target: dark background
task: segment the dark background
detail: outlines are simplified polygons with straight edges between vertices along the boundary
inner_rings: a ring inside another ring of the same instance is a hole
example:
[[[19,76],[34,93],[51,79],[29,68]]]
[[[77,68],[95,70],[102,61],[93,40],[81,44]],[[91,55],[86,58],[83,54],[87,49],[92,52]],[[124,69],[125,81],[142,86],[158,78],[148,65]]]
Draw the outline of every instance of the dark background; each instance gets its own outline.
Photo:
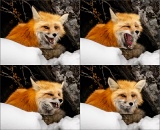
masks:
[[[90,30],[98,23],[107,23],[110,19],[109,7],[111,7],[114,12],[119,12],[123,13],[124,12],[140,14],[142,26],[143,26],[143,31],[139,39],[138,38],[138,43],[142,44],[146,49],[148,51],[152,52],[160,48],[160,1],[158,0],[143,0],[145,1],[139,0],[81,0],[81,9],[80,7],[81,13],[81,19],[80,24],[81,28],[80,31],[80,35],[81,37],[85,37]]]
[[[5,102],[10,95],[18,88],[30,88],[31,86],[30,77],[33,76],[31,77],[35,80],[44,80],[62,83],[64,81],[66,81],[65,85],[63,89],[64,98],[64,102],[61,108],[67,113],[65,114],[72,117],[80,113],[80,106],[79,108],[80,102],[80,80],[80,75],[79,77],[80,70],[79,66],[0,66],[1,68],[0,75],[1,83],[0,87],[1,97],[0,102]]]
[[[107,82],[109,77],[113,78],[115,81],[120,80],[131,80],[136,81],[136,82],[143,79],[146,79],[146,85],[142,90],[142,96],[144,101],[143,105],[139,107],[139,108],[143,109],[146,113],[146,115],[152,117],[158,114],[160,114],[160,66],[117,66],[111,65],[113,66],[81,66],[81,70],[80,75],[81,73],[81,77],[80,84],[81,82],[80,89],[80,100],[81,102],[85,102],[88,97],[91,93],[97,89],[104,89],[108,88],[108,84]]]

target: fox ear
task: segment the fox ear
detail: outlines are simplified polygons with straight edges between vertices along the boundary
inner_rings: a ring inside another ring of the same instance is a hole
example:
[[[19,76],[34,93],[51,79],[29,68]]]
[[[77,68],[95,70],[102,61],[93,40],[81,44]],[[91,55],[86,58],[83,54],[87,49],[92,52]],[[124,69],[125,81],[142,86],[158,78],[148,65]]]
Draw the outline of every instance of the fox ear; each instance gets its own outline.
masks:
[[[34,21],[35,20],[39,20],[40,18],[40,16],[36,9],[32,6],[32,12]]]
[[[115,81],[111,78],[109,76],[108,81],[108,83],[111,90],[114,91],[118,89],[119,87],[119,86],[116,81]]]
[[[141,80],[135,85],[135,89],[136,87],[141,93],[141,91],[145,85],[146,84],[146,80]]]
[[[109,8],[111,19],[113,22],[116,22],[118,18],[117,17],[115,13],[113,12],[111,8]]]
[[[32,88],[36,91],[38,91],[40,88],[30,76],[31,84],[32,84]]]
[[[61,16],[60,21],[63,25],[68,19],[68,15],[70,14],[65,14]]]
[[[64,86],[65,81],[63,81],[61,85],[61,88],[65,87]]]

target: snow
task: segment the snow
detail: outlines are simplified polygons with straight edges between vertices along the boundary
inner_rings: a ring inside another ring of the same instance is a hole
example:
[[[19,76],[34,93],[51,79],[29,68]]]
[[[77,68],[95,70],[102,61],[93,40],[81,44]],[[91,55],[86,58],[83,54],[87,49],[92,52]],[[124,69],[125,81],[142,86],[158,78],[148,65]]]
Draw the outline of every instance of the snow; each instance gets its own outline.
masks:
[[[160,49],[155,51],[156,52],[151,53],[147,51],[140,55],[141,56],[137,58],[133,58],[129,60],[128,60],[123,56],[121,51],[119,48],[111,47],[107,47],[95,42],[88,39],[82,38],[80,40],[80,47],[81,61],[81,65],[159,65],[160,63]]]
[[[81,129],[110,129],[126,129],[127,127],[127,126],[124,122],[123,120],[122,122],[122,118],[119,113],[110,112],[106,112],[93,106],[87,104],[81,103],[80,106],[81,120],[80,124],[81,122]]]
[[[80,123],[81,125],[81,129],[89,129],[87,130],[96,129],[106,129],[112,130],[110,129],[125,130],[147,130],[145,129],[152,130],[159,130],[160,126],[160,114],[152,118],[148,117],[147,116],[142,119],[141,119],[139,123],[133,123],[129,125],[126,125],[124,121],[123,121],[121,116],[119,113],[111,112],[107,112],[93,106],[83,103],[81,103],[80,106],[81,119]]]
[[[48,126],[48,130],[54,130],[52,129],[57,130],[67,130],[65,129],[69,130],[73,130],[71,129],[75,130],[79,130],[80,128],[80,115],[77,115],[73,118],[66,116],[65,118],[61,119],[62,120],[58,123],[55,123],[51,124]]]
[[[145,118],[141,119],[138,125],[139,125],[142,130],[144,129],[144,130],[148,129],[149,130],[153,130],[151,129],[155,130],[160,129],[160,114],[156,116],[155,116],[152,118],[151,118],[147,116]]]
[[[50,64],[59,65],[80,65],[80,51],[78,50],[73,53],[71,53],[67,51],[65,53],[61,54],[62,55],[58,58],[51,59],[48,61]]]
[[[20,44],[16,42],[3,38],[0,39],[1,41],[0,47],[1,49],[1,65],[79,65],[80,63],[80,51],[78,50],[72,53],[71,53],[67,51],[60,56],[59,58],[55,58],[48,60],[42,55],[42,51],[38,48],[34,47],[27,47]]]
[[[28,130],[33,129],[39,130],[43,129],[48,130],[57,130],[62,129],[60,130],[69,129],[80,129],[80,116],[78,115],[72,118],[67,116],[61,119],[59,123],[55,123],[48,125],[43,121],[41,115],[39,113],[33,112],[27,112],[11,105],[5,104],[6,103],[1,103],[1,128],[2,130],[7,129],[21,130],[24,129]]]

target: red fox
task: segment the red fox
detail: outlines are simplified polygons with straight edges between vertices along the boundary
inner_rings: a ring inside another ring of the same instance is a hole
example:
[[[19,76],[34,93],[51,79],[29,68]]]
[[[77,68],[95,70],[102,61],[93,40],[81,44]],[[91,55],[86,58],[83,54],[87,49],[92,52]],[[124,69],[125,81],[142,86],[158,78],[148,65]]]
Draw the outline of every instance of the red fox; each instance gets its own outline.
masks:
[[[18,89],[10,95],[10,96],[6,102],[6,103],[17,107],[22,109],[26,111],[29,111],[38,112],[43,115],[53,115],[58,112],[62,114],[63,113],[60,107],[63,102],[63,92],[62,94],[63,83],[61,84],[54,82],[44,81],[42,80],[34,82],[32,78],[31,79],[32,87],[28,89]],[[64,115],[59,115],[61,116],[60,119],[65,115],[63,114]]]
[[[57,57],[62,53],[65,51],[64,47],[60,44],[57,43],[60,38],[64,36],[65,33],[63,24],[67,21],[68,17],[68,14],[65,14],[61,16],[56,14],[52,14],[45,12],[39,11],[41,12],[37,12],[35,8],[32,5],[32,10],[33,18],[27,23],[21,23],[12,29],[6,38],[12,40],[21,44],[25,46],[32,47],[38,47],[42,49],[54,49],[53,53],[54,52],[55,57]],[[54,57],[54,56],[50,56],[51,58]],[[56,50],[57,48],[57,53],[55,52]]]
[[[86,38],[94,41],[106,46],[113,47],[117,47],[121,48],[124,56],[128,59],[135,57],[137,57],[144,51],[144,47],[139,44],[136,43],[143,29],[141,25],[140,19],[139,15],[130,13],[116,13],[116,14],[110,9],[111,20],[105,24],[98,24],[90,30],[86,37]],[[128,53],[130,54],[127,54]]]
[[[118,112],[121,114],[133,114],[137,107],[143,103],[143,100],[140,92],[145,85],[146,81],[144,80],[140,80],[140,81],[136,83],[135,81],[119,80],[116,83],[113,79],[109,78],[108,77],[108,82],[109,86],[110,87],[105,90],[103,89],[94,91],[88,98],[86,101],[86,103],[94,106],[106,111],[111,112]]]
[[[68,17],[68,14],[63,14],[65,15],[61,16],[54,14],[54,15],[49,13],[40,11],[41,12],[37,12],[35,8],[32,6],[33,19],[32,19],[27,23],[22,23],[13,28],[6,38],[17,42],[23,45],[27,46],[45,48],[53,48],[53,47],[57,42],[65,33],[63,25],[66,20],[67,22]]]

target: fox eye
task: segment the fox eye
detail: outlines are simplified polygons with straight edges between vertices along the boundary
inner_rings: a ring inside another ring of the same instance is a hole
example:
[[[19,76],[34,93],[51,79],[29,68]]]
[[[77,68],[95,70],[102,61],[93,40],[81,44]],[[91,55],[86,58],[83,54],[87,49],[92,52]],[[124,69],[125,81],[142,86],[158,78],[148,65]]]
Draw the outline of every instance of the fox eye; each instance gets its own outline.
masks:
[[[126,26],[121,26],[123,27],[130,28],[130,26],[128,25],[124,25]]]
[[[59,94],[58,92],[58,96],[61,96],[60,92]]]
[[[51,29],[47,26],[43,26],[43,28],[47,29]]]
[[[136,25],[135,25],[136,28],[140,26]]]
[[[120,96],[125,98],[126,96],[127,95],[121,94],[120,95]]]
[[[134,97],[137,95],[133,94],[130,96]]]
[[[54,26],[55,29],[59,29],[59,26]]]
[[[46,93],[50,96],[55,96],[51,93]]]

